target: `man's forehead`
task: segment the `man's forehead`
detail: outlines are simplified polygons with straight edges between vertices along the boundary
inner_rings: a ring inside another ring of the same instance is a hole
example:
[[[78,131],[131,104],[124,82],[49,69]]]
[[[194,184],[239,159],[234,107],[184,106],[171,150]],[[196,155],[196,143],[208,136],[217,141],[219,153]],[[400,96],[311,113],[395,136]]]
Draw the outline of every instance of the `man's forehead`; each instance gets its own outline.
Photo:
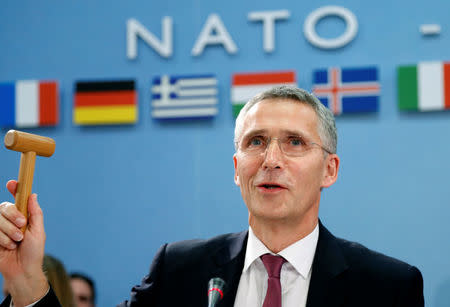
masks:
[[[317,133],[317,116],[313,108],[308,104],[290,99],[266,99],[253,106],[248,112],[243,121],[243,134],[245,135],[256,132],[273,133],[288,134],[309,135]]]
[[[269,117],[275,117],[279,116],[279,113],[286,109],[290,111],[295,110],[295,112],[291,112],[291,116],[302,117],[303,114],[311,116],[312,114],[316,115],[313,107],[305,102],[292,99],[282,98],[275,98],[271,99],[265,99],[258,102],[251,107],[246,114],[246,119],[253,114],[262,112]]]

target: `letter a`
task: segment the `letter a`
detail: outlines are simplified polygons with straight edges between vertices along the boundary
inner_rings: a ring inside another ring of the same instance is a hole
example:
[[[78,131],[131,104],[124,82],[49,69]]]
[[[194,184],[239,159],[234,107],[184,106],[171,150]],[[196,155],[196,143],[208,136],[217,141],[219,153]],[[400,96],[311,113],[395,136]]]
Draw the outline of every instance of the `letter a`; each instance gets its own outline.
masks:
[[[236,46],[222,22],[219,16],[215,14],[211,14],[208,18],[193,48],[191,52],[192,56],[198,56],[202,53],[206,45],[211,44],[222,44],[225,48],[227,52],[232,54],[237,52],[237,48]]]

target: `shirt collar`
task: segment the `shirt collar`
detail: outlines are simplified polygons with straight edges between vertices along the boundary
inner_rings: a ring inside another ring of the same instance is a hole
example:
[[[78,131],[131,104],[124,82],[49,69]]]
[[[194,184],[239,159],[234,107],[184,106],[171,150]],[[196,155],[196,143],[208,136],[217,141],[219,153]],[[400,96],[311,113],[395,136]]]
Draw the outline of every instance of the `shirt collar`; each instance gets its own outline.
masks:
[[[310,271],[314,257],[319,235],[319,228],[317,224],[313,231],[305,237],[290,245],[277,254],[281,256],[287,260],[303,278],[307,277]],[[251,227],[249,227],[249,231],[243,272],[245,273],[254,261],[264,254],[269,253],[273,254],[255,235]]]

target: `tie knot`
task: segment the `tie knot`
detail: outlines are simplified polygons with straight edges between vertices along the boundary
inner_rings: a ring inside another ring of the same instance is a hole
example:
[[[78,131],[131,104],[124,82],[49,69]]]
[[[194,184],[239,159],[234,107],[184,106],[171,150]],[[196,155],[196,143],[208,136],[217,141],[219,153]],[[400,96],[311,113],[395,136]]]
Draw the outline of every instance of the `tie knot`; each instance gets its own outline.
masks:
[[[268,274],[269,278],[280,278],[281,267],[286,260],[283,257],[269,254],[265,254],[260,257],[265,267]]]

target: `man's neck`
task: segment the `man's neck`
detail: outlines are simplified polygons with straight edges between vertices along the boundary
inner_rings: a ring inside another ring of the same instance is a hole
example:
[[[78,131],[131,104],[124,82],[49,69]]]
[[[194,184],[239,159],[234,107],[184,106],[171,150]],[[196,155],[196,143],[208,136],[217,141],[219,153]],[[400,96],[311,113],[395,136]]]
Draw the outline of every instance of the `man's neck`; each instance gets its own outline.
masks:
[[[303,220],[301,223],[295,223],[294,225],[280,221],[265,221],[263,222],[250,218],[249,223],[255,235],[268,249],[274,253],[278,253],[282,250],[310,234],[316,226],[318,222],[318,217]]]

